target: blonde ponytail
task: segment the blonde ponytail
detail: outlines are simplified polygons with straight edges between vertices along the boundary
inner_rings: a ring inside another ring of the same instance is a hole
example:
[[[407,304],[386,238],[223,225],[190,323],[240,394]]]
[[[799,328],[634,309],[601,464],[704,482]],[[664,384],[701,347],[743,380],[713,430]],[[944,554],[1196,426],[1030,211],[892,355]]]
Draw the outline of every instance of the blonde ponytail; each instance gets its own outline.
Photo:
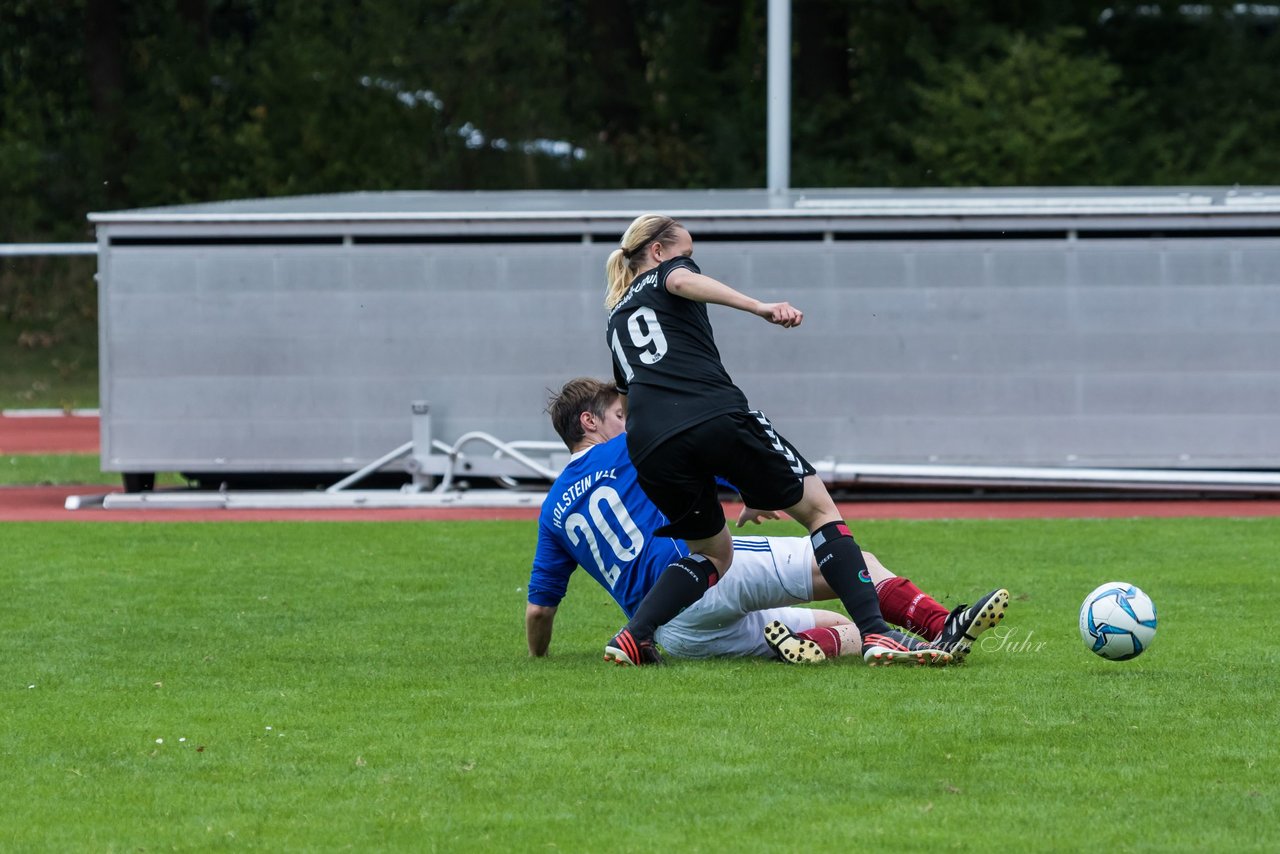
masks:
[[[651,243],[658,242],[668,245],[674,241],[676,229],[684,227],[670,216],[646,214],[636,218],[623,235],[620,248],[613,250],[608,257],[605,267],[607,285],[605,303],[606,310],[614,308],[622,298],[635,274],[635,260]]]
[[[606,272],[607,288],[605,302],[606,309],[612,309],[621,298],[627,287],[631,278],[630,271],[630,260],[622,247],[611,251],[606,263]]]

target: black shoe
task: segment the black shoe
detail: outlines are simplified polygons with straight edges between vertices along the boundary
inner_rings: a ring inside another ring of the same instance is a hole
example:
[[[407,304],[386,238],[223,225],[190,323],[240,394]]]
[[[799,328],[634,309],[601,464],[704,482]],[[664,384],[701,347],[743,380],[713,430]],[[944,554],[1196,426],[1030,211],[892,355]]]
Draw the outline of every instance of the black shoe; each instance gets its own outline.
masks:
[[[979,634],[997,625],[1004,617],[1009,601],[1009,590],[1001,588],[988,593],[972,605],[960,605],[950,613],[939,636],[934,640],[934,645],[951,653],[957,662],[964,660]]]
[[[918,639],[899,631],[891,629],[887,632],[868,634],[863,637],[862,652],[864,660],[869,666],[887,666],[904,662],[918,666],[929,665],[939,666],[951,663],[953,659],[950,653],[922,640]]]
[[[764,627],[764,638],[766,643],[779,659],[785,662],[800,664],[821,662],[826,660],[826,655],[818,644],[811,640],[797,636],[782,621],[774,620]]]
[[[624,666],[662,665],[664,661],[651,640],[637,641],[629,630],[624,628],[605,646],[604,661]]]

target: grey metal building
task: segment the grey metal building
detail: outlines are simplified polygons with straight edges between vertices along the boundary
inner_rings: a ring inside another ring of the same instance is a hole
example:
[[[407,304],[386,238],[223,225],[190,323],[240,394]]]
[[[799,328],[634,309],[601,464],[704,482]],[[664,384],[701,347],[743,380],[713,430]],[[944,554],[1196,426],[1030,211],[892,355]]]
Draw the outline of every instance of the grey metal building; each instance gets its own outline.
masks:
[[[725,364],[748,395],[809,458],[838,467],[844,463],[1280,470],[1280,188],[1105,189],[943,191],[879,190],[376,193],[243,201],[94,214],[99,249],[102,463],[107,472],[350,472],[409,438],[409,401],[430,401],[436,435],[447,440],[474,429],[506,439],[555,439],[543,411],[547,390],[576,375],[610,375],[604,335],[603,262],[634,215],[650,211],[674,214],[691,228],[702,270],[762,299],[787,299],[807,312],[804,326],[788,332],[725,308],[710,309]]]

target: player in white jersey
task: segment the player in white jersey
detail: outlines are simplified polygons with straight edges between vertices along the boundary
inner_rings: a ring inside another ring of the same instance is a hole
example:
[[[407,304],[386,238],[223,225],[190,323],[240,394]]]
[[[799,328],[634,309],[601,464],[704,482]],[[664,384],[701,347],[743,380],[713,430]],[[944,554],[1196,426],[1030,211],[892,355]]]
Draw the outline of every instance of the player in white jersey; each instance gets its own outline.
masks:
[[[548,406],[556,430],[574,455],[544,501],[535,556],[529,583],[525,626],[530,653],[539,657],[548,653],[555,616],[571,574],[580,566],[607,591],[629,617],[667,566],[689,552],[683,541],[656,535],[667,520],[640,488],[626,448],[625,416],[617,388],[607,383],[582,377],[566,384]],[[774,655],[787,661],[808,662],[862,651],[861,635],[848,617],[835,611],[795,607],[805,602],[837,598],[817,567],[809,538],[733,537],[734,569],[698,601],[658,629],[655,640],[671,655],[685,658]],[[953,656],[963,659],[976,635],[1000,622],[1008,601],[1007,590],[993,590],[971,607],[964,605],[950,612],[907,580],[888,571],[872,554],[862,553],[887,618],[923,635]],[[739,521],[757,521],[762,514],[746,509]]]

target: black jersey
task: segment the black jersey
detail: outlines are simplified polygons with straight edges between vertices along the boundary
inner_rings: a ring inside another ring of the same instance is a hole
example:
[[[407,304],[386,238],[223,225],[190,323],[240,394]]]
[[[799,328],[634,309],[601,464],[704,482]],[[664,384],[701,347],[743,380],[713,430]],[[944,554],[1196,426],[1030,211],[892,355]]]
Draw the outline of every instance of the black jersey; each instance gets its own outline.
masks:
[[[745,395],[737,388],[722,365],[704,303],[671,294],[666,290],[666,278],[674,269],[685,268],[700,274],[698,266],[686,256],[667,261],[637,277],[609,316],[606,339],[612,353],[615,379],[620,390],[627,394],[627,427],[628,447],[633,461],[641,460],[662,440],[720,414],[749,409]]]

